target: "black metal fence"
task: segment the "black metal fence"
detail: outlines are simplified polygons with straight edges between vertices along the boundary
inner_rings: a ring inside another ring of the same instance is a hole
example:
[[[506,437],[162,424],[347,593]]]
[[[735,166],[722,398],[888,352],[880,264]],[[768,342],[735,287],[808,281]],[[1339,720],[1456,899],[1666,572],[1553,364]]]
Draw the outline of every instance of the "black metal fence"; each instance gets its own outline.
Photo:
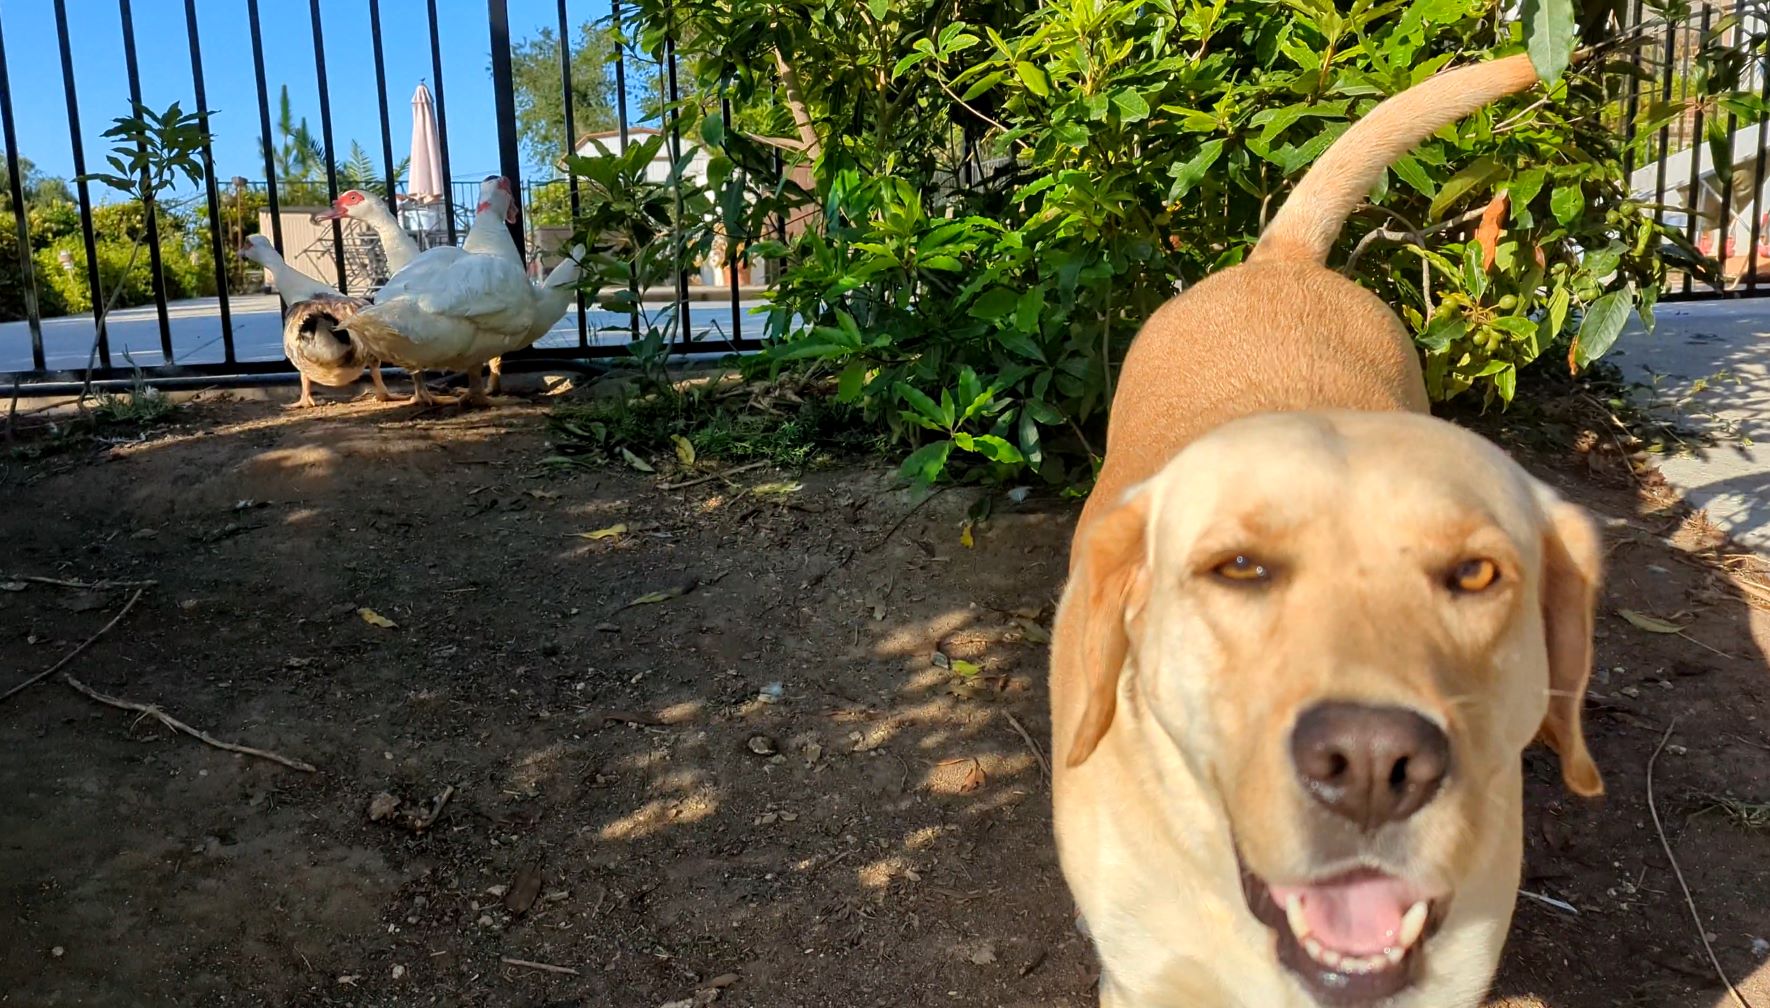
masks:
[[[22,320],[0,322],[0,387],[63,388],[90,375],[97,383],[146,379],[166,385],[291,374],[281,351],[280,305],[256,286],[235,257],[240,232],[257,229],[257,203],[263,204],[266,235],[288,259],[321,247],[331,260],[330,280],[345,293],[366,293],[383,276],[348,261],[356,238],[338,220],[310,248],[292,248],[285,233],[289,197],[329,202],[350,186],[339,176],[326,57],[327,26],[318,0],[305,4],[317,87],[320,141],[327,153],[322,178],[280,179],[273,151],[273,110],[259,0],[203,0],[244,14],[250,36],[256,119],[263,149],[262,179],[218,180],[213,149],[202,148],[203,190],[192,199],[208,221],[193,230],[207,249],[168,247],[157,216],[148,214],[143,242],[151,278],[152,305],[104,312],[93,186],[78,180],[73,183],[92,309],[77,316],[45,317],[43,267],[33,256],[8,62],[9,27],[0,11],[0,114],[13,218],[0,224],[16,229],[18,261],[0,267],[20,272]],[[505,359],[519,369],[527,362],[580,360],[617,354],[637,335],[655,325],[668,330],[674,353],[743,351],[760,345],[761,319],[749,313],[755,292],[739,281],[748,265],[733,248],[728,262],[708,264],[698,277],[683,275],[670,290],[641,292],[642,302],[630,312],[607,312],[579,297],[577,308],[535,346]],[[516,122],[508,0],[485,0],[499,170],[519,188],[522,219],[512,234],[538,273],[542,253],[557,251],[581,202],[575,179],[524,180]],[[75,80],[102,68],[75,65],[72,41],[103,0],[96,0],[71,20],[67,0],[51,0],[75,176],[89,172],[96,157],[82,147],[83,117],[126,115],[127,110],[82,108]],[[379,123],[382,180],[396,177],[383,37],[415,36],[409,17],[389,36],[379,0],[364,0],[373,37],[373,76]],[[437,0],[423,0],[430,59],[428,82],[433,97],[443,179],[449,180],[448,82],[466,68],[448,65],[439,35]],[[606,5],[575,20],[567,0],[556,0],[558,73],[565,111],[558,134],[560,154],[574,153],[579,143],[572,107],[572,44],[578,22],[609,15]],[[477,199],[478,178],[444,184],[429,240],[453,243],[463,236]],[[192,90],[181,99],[188,108],[210,109],[197,0],[182,0],[183,26],[188,37]],[[167,279],[168,256],[205,257],[215,296],[186,300],[171,296]],[[609,137],[604,149],[623,150],[638,129],[625,88],[637,50],[631,45],[617,48],[613,70],[619,138]],[[133,0],[116,0],[130,99],[142,100]],[[653,125],[669,134],[668,152],[681,152],[684,141],[671,118]],[[179,0],[155,0],[150,16],[164,18]],[[665,67],[652,66],[661,81],[675,81],[674,52]],[[64,253],[60,268],[78,271],[71,255]],[[623,5],[614,0],[613,17],[618,33]],[[272,41],[281,46],[301,44],[286,36]]]
[[[1693,55],[1713,29],[1721,29],[1721,41],[1740,50],[1743,61],[1740,88],[1770,102],[1770,79],[1762,56],[1751,52],[1748,39],[1767,30],[1761,9],[1738,1],[1702,4],[1689,20],[1665,31],[1638,55],[1651,80],[1630,80],[1620,110],[1620,124],[1631,147],[1625,166],[1633,194],[1651,206],[1655,219],[1681,232],[1689,242],[1717,262],[1721,285],[1712,285],[1687,272],[1673,276],[1665,300],[1698,300],[1770,294],[1770,205],[1765,200],[1767,123],[1761,115],[1743,123],[1736,111],[1698,101]],[[1662,118],[1649,113],[1669,102],[1684,105],[1685,110],[1645,136],[1637,134],[1637,123]],[[1647,15],[1642,0],[1633,0],[1632,17],[1637,24]]]
[[[197,197],[209,222],[198,230],[215,297],[181,301],[167,284],[168,256],[202,257],[202,249],[166,247],[155,216],[144,223],[153,305],[104,314],[96,302],[87,316],[46,318],[42,310],[44,275],[33,255],[16,132],[6,18],[0,11],[0,114],[12,210],[16,239],[23,320],[0,322],[0,386],[65,386],[84,377],[90,360],[97,381],[152,380],[168,383],[286,374],[290,367],[281,355],[279,307],[275,299],[254,293],[233,255],[246,206],[263,200],[267,234],[287,257],[302,253],[328,258],[341,290],[363,292],[379,279],[374,268],[352,261],[352,244],[339,222],[304,247],[292,249],[284,228],[286,203],[329,201],[346,187],[338,172],[321,0],[305,4],[317,87],[320,139],[327,154],[323,178],[281,179],[272,152],[273,118],[259,0],[204,0],[246,17],[264,178],[218,181],[212,149],[203,149],[204,189]],[[1636,137],[1636,122],[1655,104],[1690,98],[1695,84],[1687,68],[1698,39],[1725,15],[1739,14],[1738,38],[1758,28],[1741,3],[1738,12],[1724,6],[1703,7],[1693,23],[1668,32],[1650,57],[1654,79],[1631,82],[1618,113],[1634,149],[1627,167],[1635,194],[1656,207],[1652,212],[1723,261],[1726,281],[1716,288],[1684,275],[1673,284],[1672,299],[1770,294],[1770,223],[1764,198],[1766,122],[1740,128],[1734,113],[1726,112],[1723,171],[1705,139],[1721,110],[1697,106],[1646,137]],[[750,266],[733,247],[698,278],[680,273],[669,290],[649,291],[634,312],[613,313],[580,302],[555,331],[511,360],[578,360],[615,354],[659,317],[676,352],[745,350],[757,346],[762,320],[747,311],[756,292],[742,282]],[[513,231],[520,249],[553,251],[563,237],[554,225],[578,212],[581,195],[575,180],[524,180],[516,123],[508,0],[485,0],[500,171],[520,187],[525,222]],[[82,118],[119,112],[82,108],[75,83],[79,73],[113,72],[111,67],[75,67],[71,39],[90,26],[70,20],[67,0],[51,0],[74,173],[85,173],[94,158],[82,148]],[[449,179],[448,83],[464,68],[445,64],[436,0],[425,0],[423,32],[402,17],[396,36],[427,38],[443,179]],[[381,0],[353,0],[367,6],[383,180],[395,178]],[[446,184],[429,240],[454,243],[464,231],[478,179]],[[91,185],[74,182],[87,291],[102,290]],[[190,107],[209,109],[197,0],[181,0],[191,73]],[[637,129],[626,90],[637,48],[618,50],[613,69],[619,151]],[[116,0],[129,96],[139,102],[142,93],[133,0]],[[574,22],[566,0],[556,0],[558,65],[561,94],[572,95]],[[666,47],[664,63],[650,65],[665,99],[675,98],[678,76],[673,48]],[[679,161],[686,142],[673,115],[651,126],[666,133],[671,163]],[[568,98],[558,135],[561,154],[573,151],[580,141]],[[1755,60],[1746,70],[1748,85],[1770,101],[1770,78]],[[151,15],[164,19],[179,0],[154,0]],[[93,0],[79,12],[88,19],[106,0]],[[618,35],[622,4],[611,7]],[[59,266],[78,270],[70,254]],[[307,40],[276,39],[284,47]]]

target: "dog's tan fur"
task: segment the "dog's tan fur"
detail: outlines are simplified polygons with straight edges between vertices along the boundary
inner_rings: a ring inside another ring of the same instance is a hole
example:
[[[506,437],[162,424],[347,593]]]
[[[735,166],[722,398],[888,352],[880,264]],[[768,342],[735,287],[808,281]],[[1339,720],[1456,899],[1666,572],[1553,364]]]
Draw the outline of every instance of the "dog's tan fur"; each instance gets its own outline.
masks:
[[[1458,1008],[1476,1003],[1490,980],[1512,911],[1521,855],[1521,750],[1539,734],[1560,752],[1569,789],[1588,796],[1602,789],[1579,730],[1600,554],[1591,522],[1482,439],[1432,418],[1409,333],[1380,300],[1323,265],[1343,221],[1391,162],[1438,128],[1536,80],[1522,54],[1443,73],[1377,106],[1324,154],[1276,216],[1249,261],[1199,282],[1150,318],[1126,358],[1110,420],[1107,460],[1078,528],[1052,650],[1056,830],[1062,866],[1103,962],[1102,1003],[1109,1008],[1314,1008],[1315,1001],[1275,958],[1273,933],[1253,917],[1242,895],[1237,856],[1264,879],[1299,884],[1348,859],[1370,859],[1445,896],[1446,920],[1424,947],[1422,976],[1390,1008]],[[1311,803],[1288,764],[1287,736],[1299,710],[1324,698],[1406,706],[1436,722],[1451,738],[1454,769],[1436,799],[1406,821],[1361,836]],[[1255,554],[1285,571],[1272,585],[1252,592],[1216,581],[1210,570],[1230,553]],[[1445,573],[1471,557],[1494,560],[1502,582],[1477,598],[1458,597],[1444,588]]]

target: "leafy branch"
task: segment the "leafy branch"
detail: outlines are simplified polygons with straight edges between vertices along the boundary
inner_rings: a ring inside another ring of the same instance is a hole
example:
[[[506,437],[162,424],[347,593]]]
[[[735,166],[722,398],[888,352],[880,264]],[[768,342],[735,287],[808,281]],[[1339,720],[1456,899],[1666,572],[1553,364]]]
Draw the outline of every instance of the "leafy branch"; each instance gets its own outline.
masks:
[[[213,138],[208,129],[209,111],[185,112],[176,101],[159,113],[142,103],[132,102],[133,115],[117,118],[103,136],[116,141],[105,161],[114,170],[77,176],[76,182],[98,182],[140,202],[150,226],[155,220],[161,195],[182,180],[194,186],[204,178],[199,155]],[[124,286],[120,281],[104,301],[95,321],[95,332],[77,405],[84,414],[104,324]],[[133,240],[128,261],[123,272],[126,277],[137,263],[146,229]],[[96,305],[100,291],[93,291]]]

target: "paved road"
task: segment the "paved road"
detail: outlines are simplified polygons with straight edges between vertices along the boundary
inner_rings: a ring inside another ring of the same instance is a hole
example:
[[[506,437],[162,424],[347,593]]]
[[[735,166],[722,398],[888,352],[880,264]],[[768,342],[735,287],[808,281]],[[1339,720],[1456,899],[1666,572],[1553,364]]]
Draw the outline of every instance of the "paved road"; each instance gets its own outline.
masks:
[[[1699,447],[1661,460],[1661,473],[1691,503],[1743,545],[1761,552],[1770,552],[1770,298],[1662,305],[1656,310],[1657,326],[1651,335],[1641,333],[1638,323],[1620,338],[1611,356],[1632,379],[1651,385],[1653,400],[1676,407],[1691,424],[1713,431],[1720,443],[1710,448]]]
[[[174,302],[168,306],[174,364],[220,363],[224,360],[218,299],[210,298]],[[272,361],[282,359],[280,305],[275,295],[236,296],[230,302],[236,359],[243,362]],[[144,368],[165,363],[155,307],[148,305],[113,312],[107,326],[113,364],[126,367],[130,360]],[[90,315],[43,320],[46,368],[64,371],[85,368],[95,332]],[[0,323],[0,373],[32,370],[30,332],[26,322]],[[690,302],[690,327],[696,339],[723,340],[733,329],[729,301]],[[592,344],[619,346],[630,339],[627,315],[591,308],[586,313]],[[575,348],[578,344],[578,323],[575,308],[536,345],[549,348]],[[759,336],[764,319],[749,312],[760,306],[760,301],[744,301],[743,336]],[[647,313],[660,311],[665,305],[647,304]]]

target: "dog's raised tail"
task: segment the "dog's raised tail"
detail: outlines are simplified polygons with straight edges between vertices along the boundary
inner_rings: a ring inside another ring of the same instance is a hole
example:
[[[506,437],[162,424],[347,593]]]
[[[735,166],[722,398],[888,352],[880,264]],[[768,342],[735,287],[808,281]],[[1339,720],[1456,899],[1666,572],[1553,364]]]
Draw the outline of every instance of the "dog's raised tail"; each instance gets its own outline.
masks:
[[[1439,129],[1470,114],[1490,102],[1530,87],[1539,78],[1527,54],[1458,67],[1435,75],[1383,101],[1343,133],[1313,164],[1265,229],[1248,261],[1300,261],[1323,264],[1351,212],[1376,186],[1389,166]]]

